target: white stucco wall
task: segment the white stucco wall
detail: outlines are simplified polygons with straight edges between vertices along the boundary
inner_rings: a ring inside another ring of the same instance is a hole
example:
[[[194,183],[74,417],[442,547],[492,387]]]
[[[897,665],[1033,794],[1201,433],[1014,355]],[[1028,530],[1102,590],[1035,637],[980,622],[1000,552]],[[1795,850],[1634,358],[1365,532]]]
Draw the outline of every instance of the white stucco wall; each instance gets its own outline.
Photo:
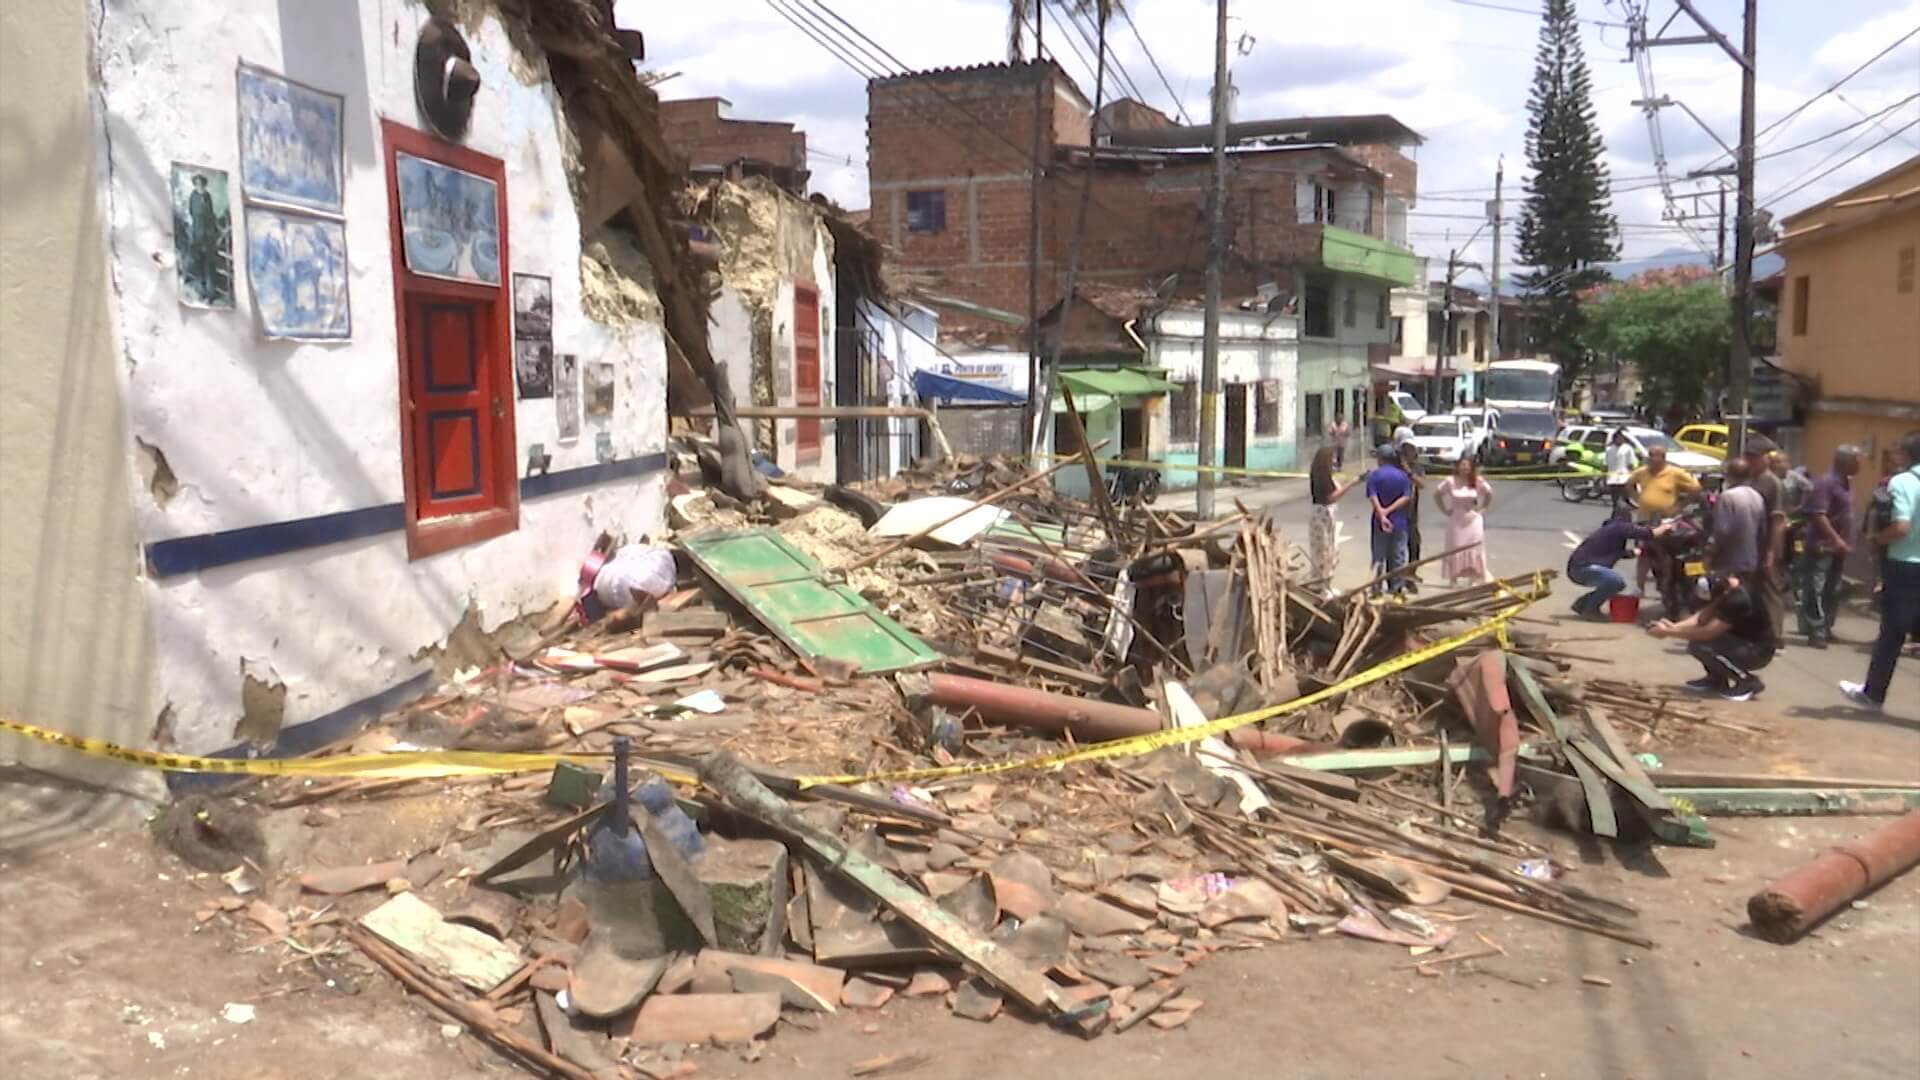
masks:
[[[113,292],[125,350],[120,369],[130,434],[162,450],[182,487],[164,507],[136,487],[136,529],[143,542],[234,529],[403,502],[394,290],[381,118],[421,129],[413,88],[413,47],[427,10],[406,0],[303,5],[247,0],[209,7],[140,0],[95,6],[102,120],[109,153],[108,205]],[[425,668],[422,651],[443,640],[471,603],[487,629],[568,595],[581,557],[603,528],[636,538],[661,524],[663,475],[524,500],[517,532],[413,562],[401,531],[149,583],[159,698],[174,710],[173,737],[185,748],[202,751],[230,742],[240,716],[241,662],[264,666],[288,686],[284,726],[312,719],[396,684]],[[259,332],[237,238],[238,306],[233,312],[188,309],[177,302],[167,178],[173,160],[227,170],[241,232],[235,69],[243,60],[345,98],[345,212],[353,339],[331,345],[266,340]],[[557,96],[535,65],[513,53],[502,27],[491,18],[464,28],[483,82],[466,146],[504,161],[510,231],[503,283],[516,271],[552,277],[555,351],[616,364],[616,411],[610,421],[583,418],[580,439],[560,444],[553,400],[514,401],[520,469],[532,444],[544,445],[554,472],[595,464],[597,431],[610,430],[616,461],[657,452],[664,442],[664,340],[657,322],[604,327],[582,313],[579,224],[568,185],[569,138]]]
[[[1263,448],[1275,452],[1294,443],[1299,405],[1299,319],[1293,316],[1223,310],[1220,322],[1219,375],[1221,386],[1278,380],[1279,413],[1277,434],[1256,434],[1257,390],[1250,385],[1247,393],[1246,438],[1251,466]],[[1203,361],[1204,314],[1199,310],[1171,309],[1156,315],[1148,337],[1150,364],[1165,369],[1165,377],[1172,382],[1200,381]],[[1215,444],[1224,456],[1226,413],[1224,390],[1216,411]],[[1173,453],[1194,453],[1196,442],[1169,442],[1166,449]]]

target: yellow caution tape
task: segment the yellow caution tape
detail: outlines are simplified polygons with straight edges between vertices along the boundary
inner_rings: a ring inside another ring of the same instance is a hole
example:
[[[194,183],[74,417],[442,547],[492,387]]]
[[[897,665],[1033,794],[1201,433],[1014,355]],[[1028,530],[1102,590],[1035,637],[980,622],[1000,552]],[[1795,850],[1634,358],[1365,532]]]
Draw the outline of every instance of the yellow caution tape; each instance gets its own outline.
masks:
[[[1099,466],[1117,466],[1155,469],[1165,472],[1195,472],[1278,479],[1303,479],[1311,477],[1309,472],[1220,466],[1202,466],[1197,464],[1116,458],[1095,458]],[[1502,472],[1495,468],[1483,468],[1480,473],[1488,479],[1531,480],[1553,480],[1577,478],[1594,475],[1564,470],[1552,471]],[[1057,455],[1041,454],[1032,456],[1031,460],[1042,461],[1071,460],[1079,455]]]
[[[1299,711],[1439,657],[1491,634],[1504,635],[1507,622],[1547,592],[1544,575],[1536,571],[1528,594],[1514,594],[1515,603],[1472,629],[1393,658],[1318,691],[1275,706],[1221,718],[1200,726],[1169,729],[1035,757],[863,774],[797,777],[796,781],[801,789],[827,784],[848,785],[866,782],[910,783],[947,778],[1062,767],[1069,764],[1141,755],[1155,750],[1201,741],[1254,723]]]
[[[74,736],[0,717],[0,730],[47,742],[85,755],[168,772],[290,776],[313,778],[421,779],[546,771],[563,762],[592,767],[605,765],[605,754],[521,753],[452,750],[400,751],[307,758],[230,759],[177,754],[128,748],[103,740]],[[694,782],[691,774],[661,773],[681,784]]]
[[[89,756],[168,772],[368,779],[424,779],[546,771],[563,762],[592,767],[605,763],[605,754],[531,753],[448,750],[383,752],[308,758],[215,758],[136,749],[97,739],[75,736],[0,717],[0,729]],[[1537,572],[1526,594],[1501,588],[1515,603],[1472,629],[1391,659],[1323,689],[1279,705],[1219,719],[1197,727],[1170,729],[1036,757],[874,773],[796,777],[801,789],[828,784],[850,785],[866,782],[908,782],[1059,767],[1082,762],[1141,755],[1162,748],[1197,742],[1244,726],[1296,712],[1431,660],[1491,634],[1505,641],[1506,623],[1547,591],[1544,577]],[[647,766],[675,783],[694,784],[698,778],[648,762]]]

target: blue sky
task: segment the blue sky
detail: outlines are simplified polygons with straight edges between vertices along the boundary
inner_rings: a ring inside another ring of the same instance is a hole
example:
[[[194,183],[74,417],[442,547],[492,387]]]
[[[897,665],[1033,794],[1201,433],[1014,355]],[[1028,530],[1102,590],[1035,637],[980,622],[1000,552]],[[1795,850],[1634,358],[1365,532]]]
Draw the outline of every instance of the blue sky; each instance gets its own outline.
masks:
[[[1422,199],[1410,226],[1415,250],[1443,261],[1450,246],[1463,245],[1463,257],[1486,262],[1492,247],[1484,232],[1468,243],[1503,156],[1510,203],[1517,198],[1524,169],[1525,105],[1538,26],[1534,0],[1346,0],[1232,0],[1237,117],[1390,112],[1427,137],[1418,152]],[[852,209],[866,205],[864,80],[780,16],[774,5],[836,12],[912,69],[1004,60],[1008,20],[1005,0],[714,0],[682,5],[620,0],[620,21],[646,33],[649,69],[680,74],[660,87],[666,97],[723,96],[739,118],[794,120],[808,132],[816,188]],[[1920,153],[1920,93],[1919,35],[1761,139],[1756,185],[1762,204],[1782,217]],[[1920,24],[1920,0],[1771,0],[1760,5],[1758,117],[1763,130]],[[1714,243],[1711,220],[1692,237],[1667,217],[1644,116],[1632,103],[1643,94],[1625,45],[1622,23],[1624,0],[1577,0],[1616,192],[1614,202],[1629,259]],[[1212,0],[1129,0],[1131,16],[1172,88],[1163,87],[1130,29],[1115,21],[1109,41],[1148,103],[1172,113],[1176,100],[1198,122],[1205,122],[1213,51]],[[1655,92],[1683,101],[1730,144],[1738,134],[1739,67],[1712,45],[1653,49],[1651,60]],[[1713,138],[1675,107],[1659,117],[1671,172],[1676,178],[1720,155]],[[1703,14],[1738,41],[1741,0],[1697,0]],[[1091,97],[1093,79],[1079,55],[1063,47],[1057,57]],[[1674,0],[1650,0],[1654,26],[1675,10]],[[1708,183],[1679,182],[1675,192],[1711,191]],[[1049,45],[1069,39],[1049,17]],[[1682,14],[1673,33],[1691,32]],[[1513,262],[1510,228],[1504,260]],[[1710,215],[1713,199],[1696,203]]]

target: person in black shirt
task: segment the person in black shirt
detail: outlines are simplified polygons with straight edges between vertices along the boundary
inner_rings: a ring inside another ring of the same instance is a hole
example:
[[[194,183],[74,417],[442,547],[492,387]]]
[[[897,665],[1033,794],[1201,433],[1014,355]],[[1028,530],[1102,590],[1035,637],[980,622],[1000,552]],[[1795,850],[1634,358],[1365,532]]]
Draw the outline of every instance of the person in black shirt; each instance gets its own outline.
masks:
[[[1419,460],[1418,449],[1411,441],[1402,443],[1397,447],[1401,467],[1413,484],[1412,499],[1407,508],[1408,533],[1407,538],[1408,553],[1407,557],[1409,564],[1421,561],[1421,533],[1419,521],[1419,506],[1425,483],[1425,471]],[[1414,591],[1418,590],[1420,573],[1417,568],[1407,573],[1407,583]]]
[[[1764,683],[1753,673],[1769,664],[1777,647],[1768,606],[1758,592],[1758,584],[1737,573],[1710,577],[1710,603],[1681,623],[1662,619],[1649,626],[1649,634],[1659,638],[1675,638],[1688,642],[1687,651],[1705,668],[1706,677],[1688,682],[1688,687],[1703,692],[1716,692],[1726,700],[1745,701],[1764,691]]]
[[[1588,587],[1591,591],[1576,599],[1572,606],[1575,614],[1589,618],[1598,617],[1610,599],[1626,589],[1625,577],[1613,566],[1626,555],[1629,541],[1646,543],[1671,530],[1674,522],[1666,522],[1650,528],[1633,522],[1630,510],[1623,506],[1615,509],[1605,523],[1576,546],[1567,563],[1567,577],[1575,584]]]
[[[1316,452],[1310,467],[1310,489],[1312,508],[1309,531],[1311,564],[1311,580],[1329,594],[1333,589],[1332,580],[1337,564],[1337,543],[1334,506],[1359,480],[1355,478],[1340,483],[1335,474],[1335,453],[1332,447],[1322,447]]]

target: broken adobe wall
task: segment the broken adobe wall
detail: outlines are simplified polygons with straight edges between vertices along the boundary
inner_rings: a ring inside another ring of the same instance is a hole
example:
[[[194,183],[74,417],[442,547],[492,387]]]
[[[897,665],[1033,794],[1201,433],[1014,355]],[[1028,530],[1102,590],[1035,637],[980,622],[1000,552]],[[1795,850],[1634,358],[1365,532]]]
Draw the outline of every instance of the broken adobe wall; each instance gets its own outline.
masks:
[[[615,414],[606,420],[583,416],[579,438],[561,442],[554,398],[520,399],[509,384],[499,398],[515,419],[514,463],[522,470],[535,443],[551,456],[550,473],[579,476],[579,485],[556,490],[524,481],[517,530],[415,561],[407,551],[392,240],[382,119],[421,130],[413,83],[413,48],[427,9],[394,0],[306,7],[253,0],[211,9],[141,0],[108,6],[97,18],[98,125],[106,146],[112,314],[124,342],[117,369],[128,435],[165,455],[174,485],[164,502],[131,466],[136,539],[147,545],[255,530],[297,539],[332,521],[377,521],[354,539],[301,542],[292,549],[155,578],[144,584],[155,648],[152,701],[172,719],[159,741],[195,752],[232,744],[250,700],[256,704],[247,736],[264,735],[263,707],[289,726],[325,716],[413,679],[471,607],[486,631],[570,595],[581,558],[602,529],[637,538],[663,526],[664,451],[666,358],[658,301],[605,244],[583,251],[574,194],[575,148],[542,58],[515,52],[507,32],[481,3],[461,4],[461,22],[482,80],[465,146],[504,163],[507,210],[507,283],[515,271],[551,277],[555,352],[615,365]],[[239,240],[236,310],[184,308],[176,282],[168,174],[175,160],[228,171],[237,232],[244,234],[235,75],[243,60],[344,98],[344,224],[352,338],[330,343],[267,340],[260,330]],[[607,463],[595,448],[602,431],[612,439]]]
[[[710,325],[711,350],[726,365],[739,404],[796,405],[795,303],[811,289],[820,314],[818,403],[829,406],[835,403],[834,334],[835,277],[832,238],[819,209],[760,179],[742,182],[715,181],[705,189],[706,208],[721,248],[719,268],[721,309]],[[798,421],[751,421],[745,425],[757,447],[799,478],[829,483],[837,477],[833,449],[835,421],[819,420],[820,454],[816,462],[801,464]],[[752,394],[738,393],[744,384]]]
[[[0,483],[7,495],[0,521],[0,715],[86,738],[146,743],[157,718],[152,688],[153,648],[142,587],[130,488],[136,481],[133,445],[127,435],[117,379],[120,351],[109,304],[104,215],[98,189],[105,176],[105,148],[96,135],[89,77],[89,4],[0,6],[0,118],[8,135],[0,143],[0,367]],[[158,793],[160,777],[22,738],[0,736],[0,759],[120,789]],[[61,810],[99,802],[89,794]],[[22,831],[0,826],[10,840]]]

